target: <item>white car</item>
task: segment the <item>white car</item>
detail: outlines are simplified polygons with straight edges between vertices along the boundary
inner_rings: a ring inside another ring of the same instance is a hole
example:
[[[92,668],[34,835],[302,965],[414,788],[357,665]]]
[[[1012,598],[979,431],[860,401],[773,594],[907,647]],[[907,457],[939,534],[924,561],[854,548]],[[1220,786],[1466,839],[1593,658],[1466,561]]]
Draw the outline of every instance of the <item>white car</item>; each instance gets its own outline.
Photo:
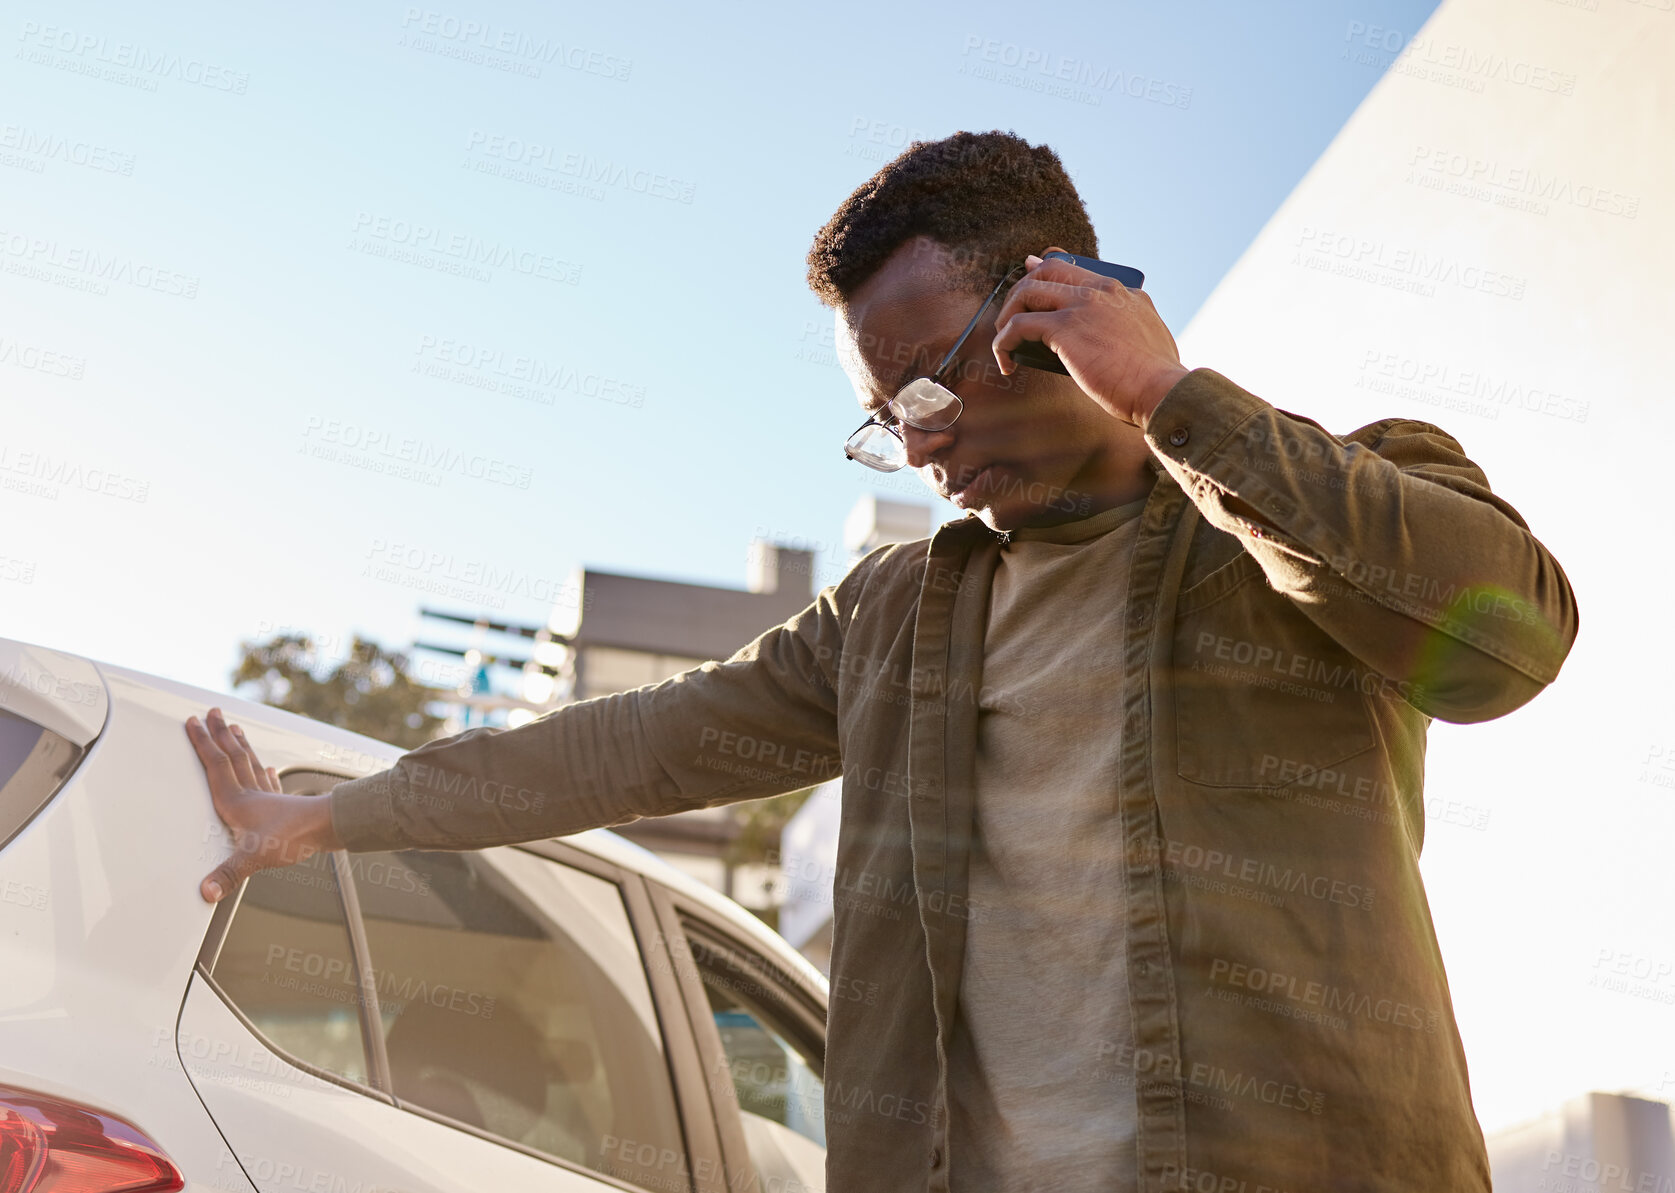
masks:
[[[484,851],[327,855],[258,874],[217,906],[202,901],[198,883],[232,848],[182,724],[219,703],[289,792],[324,793],[338,780],[384,770],[401,750],[286,713],[63,653],[0,638],[0,1193],[187,1189],[327,1193],[638,1189],[789,1193],[824,1188],[822,1065],[827,987],[822,975],[751,914],[608,831]]]

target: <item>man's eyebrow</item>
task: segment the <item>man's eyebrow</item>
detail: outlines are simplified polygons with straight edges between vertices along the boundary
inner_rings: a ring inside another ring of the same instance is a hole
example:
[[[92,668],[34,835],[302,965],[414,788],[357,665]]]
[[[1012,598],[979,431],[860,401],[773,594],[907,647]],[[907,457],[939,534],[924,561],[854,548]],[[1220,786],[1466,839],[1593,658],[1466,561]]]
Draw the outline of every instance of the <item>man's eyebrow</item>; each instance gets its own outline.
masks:
[[[917,378],[930,375],[919,367],[919,363],[922,359],[928,364],[933,357],[928,345],[922,343],[916,344],[909,363],[898,370],[890,391],[892,398],[909,382]]]

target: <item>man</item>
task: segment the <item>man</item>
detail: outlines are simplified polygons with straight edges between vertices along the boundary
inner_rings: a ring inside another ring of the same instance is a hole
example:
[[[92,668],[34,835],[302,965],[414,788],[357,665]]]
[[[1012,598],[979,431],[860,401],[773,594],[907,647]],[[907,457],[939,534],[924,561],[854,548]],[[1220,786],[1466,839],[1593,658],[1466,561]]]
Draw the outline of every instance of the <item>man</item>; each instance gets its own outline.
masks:
[[[488,847],[772,794],[806,785],[808,766],[712,767],[721,730],[776,743],[770,758],[841,759],[844,782],[837,887],[848,892],[897,883],[917,893],[917,915],[888,918],[860,898],[836,900],[833,978],[884,983],[896,996],[875,1006],[836,1000],[829,1015],[826,1081],[859,1111],[828,1122],[828,1187],[849,1190],[1489,1190],[1487,1162],[1419,870],[1424,739],[1431,718],[1472,723],[1512,712],[1554,679],[1578,629],[1574,597],[1559,566],[1451,437],[1426,423],[1390,418],[1338,438],[1206,369],[1187,370],[1148,297],[1043,252],[1098,256],[1087,213],[1055,154],[998,131],[916,144],[849,197],[814,241],[810,284],[834,311],[843,363],[870,418],[845,449],[871,467],[910,466],[967,513],[927,540],[875,550],[801,613],[734,655],[660,684],[567,707],[514,731],[479,729],[417,749],[384,774],[339,784],[327,802],[283,796],[220,716],[189,725],[222,815],[250,841],[353,850]],[[440,775],[562,793],[538,811],[446,798]],[[212,900],[273,858],[252,846],[204,880]],[[1011,352],[1029,340],[1054,351],[1069,374],[1019,368]]]

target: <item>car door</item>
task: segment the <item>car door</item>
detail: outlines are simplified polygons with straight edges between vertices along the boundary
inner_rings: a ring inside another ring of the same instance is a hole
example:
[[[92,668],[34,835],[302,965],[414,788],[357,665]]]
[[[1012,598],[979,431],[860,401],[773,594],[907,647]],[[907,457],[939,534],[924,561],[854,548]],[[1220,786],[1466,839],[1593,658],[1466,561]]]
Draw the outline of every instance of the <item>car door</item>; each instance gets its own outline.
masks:
[[[264,1191],[508,1190],[689,1189],[693,1170],[718,1163],[710,1109],[690,1079],[679,1090],[673,1071],[694,1066],[690,1028],[665,960],[648,967],[641,942],[649,916],[641,881],[576,849],[552,857],[522,849],[324,855],[254,876],[218,911],[184,1006],[177,1039],[182,1063],[251,1182]],[[326,791],[338,776],[292,773],[286,789]]]
[[[721,1137],[730,1187],[784,1193],[821,1193],[825,1188],[825,1105],[824,1066],[825,992],[806,978],[790,956],[790,945],[771,946],[697,899],[653,881],[648,883],[674,969],[685,996]]]

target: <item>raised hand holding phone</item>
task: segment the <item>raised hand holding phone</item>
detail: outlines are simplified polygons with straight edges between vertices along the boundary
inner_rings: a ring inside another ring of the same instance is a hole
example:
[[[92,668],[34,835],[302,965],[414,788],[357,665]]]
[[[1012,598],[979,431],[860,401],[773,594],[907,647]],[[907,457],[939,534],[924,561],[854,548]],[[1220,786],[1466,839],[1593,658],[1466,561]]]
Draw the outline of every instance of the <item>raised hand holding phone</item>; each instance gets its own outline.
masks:
[[[1153,410],[1172,386],[1189,372],[1180,361],[1174,338],[1155,310],[1149,295],[1140,286],[1145,277],[1138,270],[1053,249],[1026,259],[1027,274],[1011,289],[996,320],[995,356],[1003,374],[1010,375],[1018,366],[1034,367],[1066,374],[1112,416],[1144,429]]]

